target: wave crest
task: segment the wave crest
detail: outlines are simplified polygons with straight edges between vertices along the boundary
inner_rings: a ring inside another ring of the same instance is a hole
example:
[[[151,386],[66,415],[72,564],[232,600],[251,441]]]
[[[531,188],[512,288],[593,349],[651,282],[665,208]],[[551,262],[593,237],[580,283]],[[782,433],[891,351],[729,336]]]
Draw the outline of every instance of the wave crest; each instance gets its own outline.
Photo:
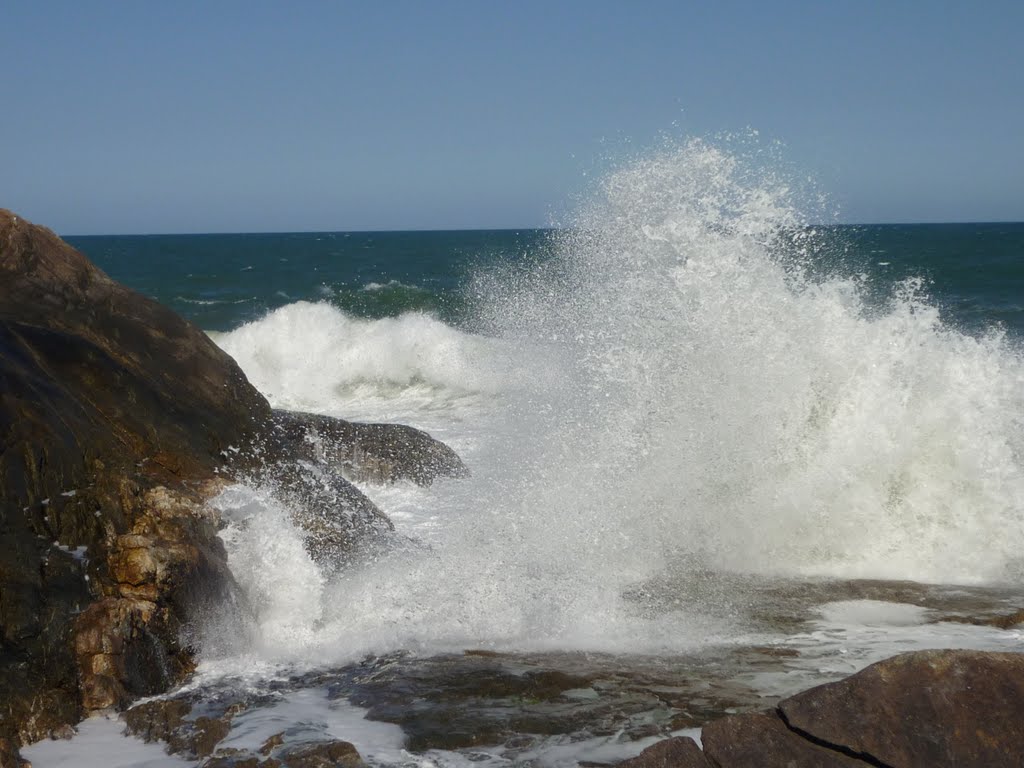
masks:
[[[384,418],[451,406],[454,401],[493,393],[501,387],[502,377],[495,363],[495,341],[459,331],[424,313],[407,313],[398,317],[369,320],[355,317],[327,303],[297,302],[280,308],[233,331],[215,336],[217,343],[240,364],[253,384],[277,407],[362,418]]]

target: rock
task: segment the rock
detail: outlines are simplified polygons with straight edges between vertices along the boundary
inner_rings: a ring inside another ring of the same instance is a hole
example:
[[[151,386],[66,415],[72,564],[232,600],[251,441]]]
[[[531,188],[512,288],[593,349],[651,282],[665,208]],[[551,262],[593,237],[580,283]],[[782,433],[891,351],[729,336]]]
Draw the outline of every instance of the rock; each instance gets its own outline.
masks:
[[[1024,655],[1019,654],[945,650],[908,653],[877,663],[844,680],[809,690],[781,702],[778,708],[790,727],[818,741],[855,754],[864,755],[879,765],[937,768],[944,766],[997,768],[1020,765],[1024,747]]]
[[[7,737],[0,737],[0,768],[31,768],[31,763],[20,757],[15,741]]]
[[[273,758],[262,760],[256,757],[237,757],[222,755],[217,755],[201,763],[201,768],[279,768],[282,764],[277,760]]]
[[[0,209],[0,674],[2,718],[18,743],[45,737],[95,707],[120,706],[133,696],[162,689],[191,670],[190,654],[177,637],[197,602],[218,597],[231,586],[215,525],[200,509],[227,454],[249,450],[266,431],[271,409],[234,363],[207,336],[164,307],[116,283],[51,232]]]
[[[51,232],[0,210],[0,346],[5,362],[3,395],[6,437],[0,470],[4,480],[1,500],[31,504],[82,486],[94,471],[96,458],[131,465],[141,461],[154,471],[179,476],[219,467],[225,451],[250,445],[270,416],[268,404],[247,381],[238,366],[202,332],[165,307],[113,281]]]
[[[619,763],[620,768],[714,768],[694,740],[688,737],[676,737],[663,740],[647,748],[638,756]]]
[[[92,709],[125,707],[134,697],[153,695],[184,679],[193,666],[188,628],[196,617],[230,597],[235,588],[217,532],[219,522],[203,504],[227,482],[241,478],[271,485],[307,533],[306,545],[319,560],[336,564],[365,540],[377,540],[393,530],[389,520],[343,474],[359,480],[432,482],[435,478],[465,476],[466,468],[452,450],[418,430],[397,425],[366,425],[304,414],[274,413],[235,363],[206,334],[156,302],[116,283],[53,233],[0,209],[0,690],[0,738],[13,745],[50,736]]]
[[[291,509],[293,522],[307,533],[306,548],[320,565],[330,567],[345,565],[362,545],[382,542],[394,529],[390,521],[352,482],[388,483],[406,479],[425,486],[442,477],[458,478],[468,476],[468,470],[455,452],[423,431],[399,424],[364,424],[313,414],[274,410],[273,427],[261,450],[264,462],[263,479],[271,481],[275,494]]]
[[[183,632],[197,616],[225,599],[234,588],[214,519],[203,503],[233,476],[259,474],[268,462],[298,463],[287,451],[266,400],[249,384],[239,367],[201,331],[159,304],[116,283],[51,232],[0,209],[0,689],[0,736],[16,744],[47,737],[93,708],[123,707],[135,696],[156,694],[182,679],[192,668],[192,651]],[[312,461],[283,484],[283,492],[309,505],[310,546],[338,553],[362,536],[390,531],[390,523],[356,488]]]
[[[784,700],[772,711],[727,716],[702,727],[703,764],[695,757],[694,748],[672,739],[656,744],[622,766],[714,766],[718,768],[860,768],[867,766],[910,768],[1000,768],[1020,765],[1024,749],[1024,654],[947,650],[912,652],[879,662],[844,680],[811,689]]]
[[[738,714],[718,720],[704,727],[702,733],[703,752],[713,765],[723,768],[768,768],[776,766],[782,768],[865,768],[865,764],[837,751],[818,746],[790,730],[776,712]]]
[[[368,709],[367,718],[396,724],[402,728],[406,738],[406,750],[417,752],[439,749],[449,750],[502,744],[518,734],[568,734],[585,727],[596,728],[603,715],[631,708],[632,701],[601,702],[597,696],[591,706],[583,708],[561,706],[566,691],[590,688],[591,678],[551,669],[504,669],[499,659],[472,657],[438,657],[410,666],[389,666],[386,672],[365,676],[357,684],[349,684],[342,695],[352,703]],[[648,711],[657,700],[650,696],[638,707]],[[607,731],[611,733],[621,729],[616,725]]]
[[[262,482],[269,482],[276,497],[285,503],[291,514],[291,521],[305,532],[304,542],[306,550],[323,567],[341,566],[347,563],[352,552],[363,544],[375,543],[395,530],[393,524],[359,489],[324,465],[291,457],[282,456],[269,464],[262,474]]]
[[[938,621],[969,624],[977,626],[990,626],[1001,629],[1011,629],[1024,623],[1024,608],[1009,614],[1004,614],[992,616],[978,616],[944,615],[938,617]]]
[[[280,746],[284,743],[284,732],[279,732],[268,737],[260,747],[258,750],[259,755],[268,756],[276,748]]]
[[[230,730],[230,717],[215,718],[207,717],[199,717],[193,722],[194,733],[190,745],[192,754],[201,757],[209,756],[214,750],[217,744],[227,736]]]
[[[399,480],[409,480],[426,487],[439,478],[465,478],[470,473],[458,455],[446,445],[420,430],[400,424],[379,424],[357,423],[320,415],[275,410],[274,422],[283,441],[295,447],[296,454],[334,468],[354,482],[389,483]]]
[[[179,698],[157,699],[137,705],[126,711],[123,716],[127,733],[137,736],[147,742],[162,741],[170,743],[172,739],[177,739],[179,730],[192,709],[192,705],[189,701]]]
[[[230,709],[218,717],[204,716],[189,718],[193,703],[181,698],[151,700],[131,708],[125,714],[126,731],[147,741],[164,741],[167,745],[167,751],[173,754],[179,753],[195,758],[207,757],[213,753],[218,743],[229,734],[233,713]]]
[[[348,768],[361,768],[365,764],[355,747],[350,743],[342,741],[330,741],[305,745],[288,749],[277,756],[284,768],[333,768],[337,767]]]
[[[281,764],[274,760],[262,761],[258,758],[252,757],[235,758],[231,756],[221,756],[220,755],[208,759],[201,764],[202,768],[276,768]]]

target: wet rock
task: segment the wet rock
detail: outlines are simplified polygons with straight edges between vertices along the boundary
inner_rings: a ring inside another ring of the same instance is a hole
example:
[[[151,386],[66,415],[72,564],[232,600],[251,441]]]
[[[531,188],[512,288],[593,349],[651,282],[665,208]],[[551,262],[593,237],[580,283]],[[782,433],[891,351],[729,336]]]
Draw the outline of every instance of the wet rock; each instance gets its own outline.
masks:
[[[357,750],[352,744],[342,741],[331,741],[304,745],[288,749],[281,753],[278,758],[284,768],[361,768],[365,764]]]
[[[844,680],[813,688],[782,701],[774,710],[733,715],[717,719],[702,728],[703,754],[715,768],[787,768],[888,766],[906,768],[999,768],[1020,765],[1024,747],[1024,727],[1020,715],[1024,708],[1024,654],[943,650],[909,653],[879,662]],[[643,752],[636,760],[659,760],[672,749],[663,741]],[[667,758],[665,763],[627,761],[624,765],[691,765]]]
[[[192,704],[184,698],[152,700],[133,707],[123,714],[127,732],[149,742],[159,741],[170,742],[184,722],[186,717],[192,711]]]
[[[215,469],[223,462],[223,452],[251,445],[270,414],[267,403],[246,380],[239,367],[202,332],[165,307],[115,282],[50,231],[0,210],[0,346],[4,359],[3,402],[5,441],[0,467],[3,483],[0,500],[28,505],[87,485],[97,469],[95,461],[130,468],[143,461],[149,471],[181,477]]]
[[[94,603],[77,618],[74,645],[80,677],[82,703],[86,710],[121,708],[137,697],[159,693],[192,670],[191,658],[178,644],[178,625],[170,611],[151,601],[110,597]]]
[[[208,759],[201,763],[201,768],[280,768],[282,764],[276,759],[272,758],[262,759],[249,755],[229,755],[219,754]]]
[[[214,522],[201,509],[227,448],[252,442],[270,409],[245,380],[237,366],[203,334],[161,306],[116,284],[53,234],[0,211],[0,557],[0,679],[5,685],[4,714],[21,742],[41,738],[90,709],[125,705],[133,696],[154,693],[181,679],[192,668],[188,650],[179,643],[180,628],[197,606],[219,599],[231,584]]]
[[[220,755],[208,759],[201,764],[202,768],[277,768],[281,764],[275,760],[268,760],[262,761],[258,758],[254,757],[244,757],[220,756]]]
[[[723,768],[769,768],[774,766],[789,768],[865,768],[865,764],[840,752],[817,745],[790,730],[776,712],[750,713],[724,718],[711,723],[702,730],[703,751],[711,764]]]
[[[200,504],[230,449],[252,447],[271,417],[268,404],[246,381],[237,365],[203,333],[160,305],[114,282],[51,232],[0,210],[0,674],[3,689],[2,713],[18,742],[39,739],[80,718],[84,708],[122,705],[133,693],[165,686],[190,670],[187,649],[175,645],[177,633],[196,597],[223,589],[226,570],[213,523],[168,507]]]
[[[273,750],[284,743],[284,732],[280,732],[271,736],[262,744],[258,750],[259,754],[266,756],[270,755]]]
[[[231,709],[216,717],[206,715],[191,717],[193,706],[191,702],[183,698],[152,700],[131,708],[124,715],[127,732],[143,739],[148,742],[165,741],[169,753],[179,753],[196,758],[202,758],[213,754],[217,746],[229,733],[233,714]]]
[[[115,282],[51,232],[0,209],[0,690],[0,734],[17,744],[46,737],[91,709],[125,706],[133,697],[161,692],[190,673],[193,653],[186,630],[197,617],[235,592],[217,526],[203,504],[231,478],[257,476],[281,462],[300,465],[304,459],[288,446],[266,400],[249,384],[239,367],[202,332],[163,306]],[[389,521],[330,465],[343,460],[329,450],[319,460],[303,438],[308,462],[280,486],[314,511],[304,520],[311,548],[336,556],[362,537],[389,532]],[[395,441],[382,438],[382,461]],[[319,430],[334,435],[325,422]]]
[[[538,738],[573,734],[573,738],[645,736],[667,732],[675,710],[650,688],[663,688],[664,678],[646,680],[637,668],[625,670],[616,666],[613,657],[529,657],[473,653],[466,655],[382,660],[375,668],[365,668],[342,684],[330,687],[332,698],[340,696],[369,710],[366,718],[398,724],[406,736],[406,748],[414,752],[504,745],[509,760]],[[565,669],[551,668],[552,661],[568,663]]]
[[[936,621],[943,621],[968,624],[976,626],[989,626],[1001,629],[1011,629],[1024,623],[1024,609],[1007,614],[1001,614],[990,616],[943,615],[938,617]]]
[[[879,765],[938,768],[945,766],[989,768],[1019,766],[1024,748],[1024,655],[946,650],[904,654],[873,665],[845,680],[811,689],[781,702],[778,709],[791,728],[808,737],[854,754],[864,755]]]
[[[31,768],[31,763],[21,758],[14,740],[8,737],[0,737],[0,768]]]
[[[426,487],[439,478],[460,478],[468,476],[469,472],[462,460],[451,448],[422,431],[405,425],[356,423],[321,415],[275,410],[274,422],[284,443],[295,447],[296,453],[332,467],[354,482],[389,483],[399,480],[409,480]]]
[[[619,763],[620,768],[714,768],[694,740],[688,737],[677,737],[661,741],[649,747],[636,757]]]
[[[272,424],[259,448],[262,479],[269,482],[275,495],[287,505],[294,523],[305,532],[306,549],[319,564],[326,567],[345,566],[361,550],[387,546],[394,528],[389,519],[352,482],[388,483],[406,479],[425,486],[442,477],[465,477],[469,472],[456,453],[426,433],[408,426],[393,424],[362,424],[320,415],[274,410]]]
[[[311,462],[279,459],[267,467],[263,474],[264,479],[270,482],[276,497],[285,503],[291,514],[292,522],[304,532],[305,548],[321,566],[344,565],[352,552],[361,546],[380,543],[395,529],[390,520],[355,486],[323,465]]]

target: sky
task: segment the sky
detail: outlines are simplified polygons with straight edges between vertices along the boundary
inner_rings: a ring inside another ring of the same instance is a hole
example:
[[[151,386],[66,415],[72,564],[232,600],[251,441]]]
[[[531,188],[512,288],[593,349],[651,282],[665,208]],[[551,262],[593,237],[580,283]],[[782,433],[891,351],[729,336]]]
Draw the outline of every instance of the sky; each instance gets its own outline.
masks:
[[[814,180],[844,222],[1024,221],[1024,3],[1007,1],[653,2],[346,1],[326,2],[79,2],[4,0],[0,19],[0,205],[64,234],[482,228],[534,227],[554,223],[611,163],[672,140],[754,130],[768,143],[780,143],[787,167]]]

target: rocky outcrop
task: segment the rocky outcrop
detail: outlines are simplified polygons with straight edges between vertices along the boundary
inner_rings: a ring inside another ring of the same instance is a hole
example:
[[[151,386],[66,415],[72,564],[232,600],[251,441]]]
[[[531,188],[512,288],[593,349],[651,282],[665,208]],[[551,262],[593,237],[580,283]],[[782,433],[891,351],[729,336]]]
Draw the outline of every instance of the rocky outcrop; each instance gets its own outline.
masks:
[[[115,282],[53,233],[0,209],[0,692],[0,750],[55,733],[93,708],[122,707],[134,698],[160,692],[189,674],[194,660],[187,630],[196,616],[224,599],[234,588],[215,519],[203,503],[232,477],[268,481],[299,507],[315,511],[304,519],[310,550],[327,559],[363,537],[390,531],[390,522],[335,469],[339,463],[358,467],[372,427],[335,427],[317,420],[316,431],[338,442],[318,457],[295,419],[274,413],[235,363],[202,332],[165,307]],[[422,442],[405,450],[424,450],[422,458],[403,457],[391,438],[381,440],[379,454],[398,473],[423,482],[445,451]]]
[[[1008,768],[1021,765],[1024,746],[1024,654],[941,650],[904,654],[873,665],[842,681],[813,688],[781,702],[773,711],[730,716],[703,727],[704,758],[715,768],[792,768],[869,766],[899,768]],[[694,758],[655,762],[675,750],[675,739],[652,746],[638,757],[620,764],[629,768],[657,765],[692,766]],[[677,744],[681,755],[691,749]]]
[[[228,588],[223,550],[200,506],[228,452],[254,446],[271,415],[266,401],[249,385],[239,368],[202,333],[166,308],[119,285],[49,231],[0,210],[0,689],[0,733],[18,742],[40,738],[79,718],[84,709],[122,704],[132,697],[164,689],[191,668],[190,655],[178,638],[190,608]]]

